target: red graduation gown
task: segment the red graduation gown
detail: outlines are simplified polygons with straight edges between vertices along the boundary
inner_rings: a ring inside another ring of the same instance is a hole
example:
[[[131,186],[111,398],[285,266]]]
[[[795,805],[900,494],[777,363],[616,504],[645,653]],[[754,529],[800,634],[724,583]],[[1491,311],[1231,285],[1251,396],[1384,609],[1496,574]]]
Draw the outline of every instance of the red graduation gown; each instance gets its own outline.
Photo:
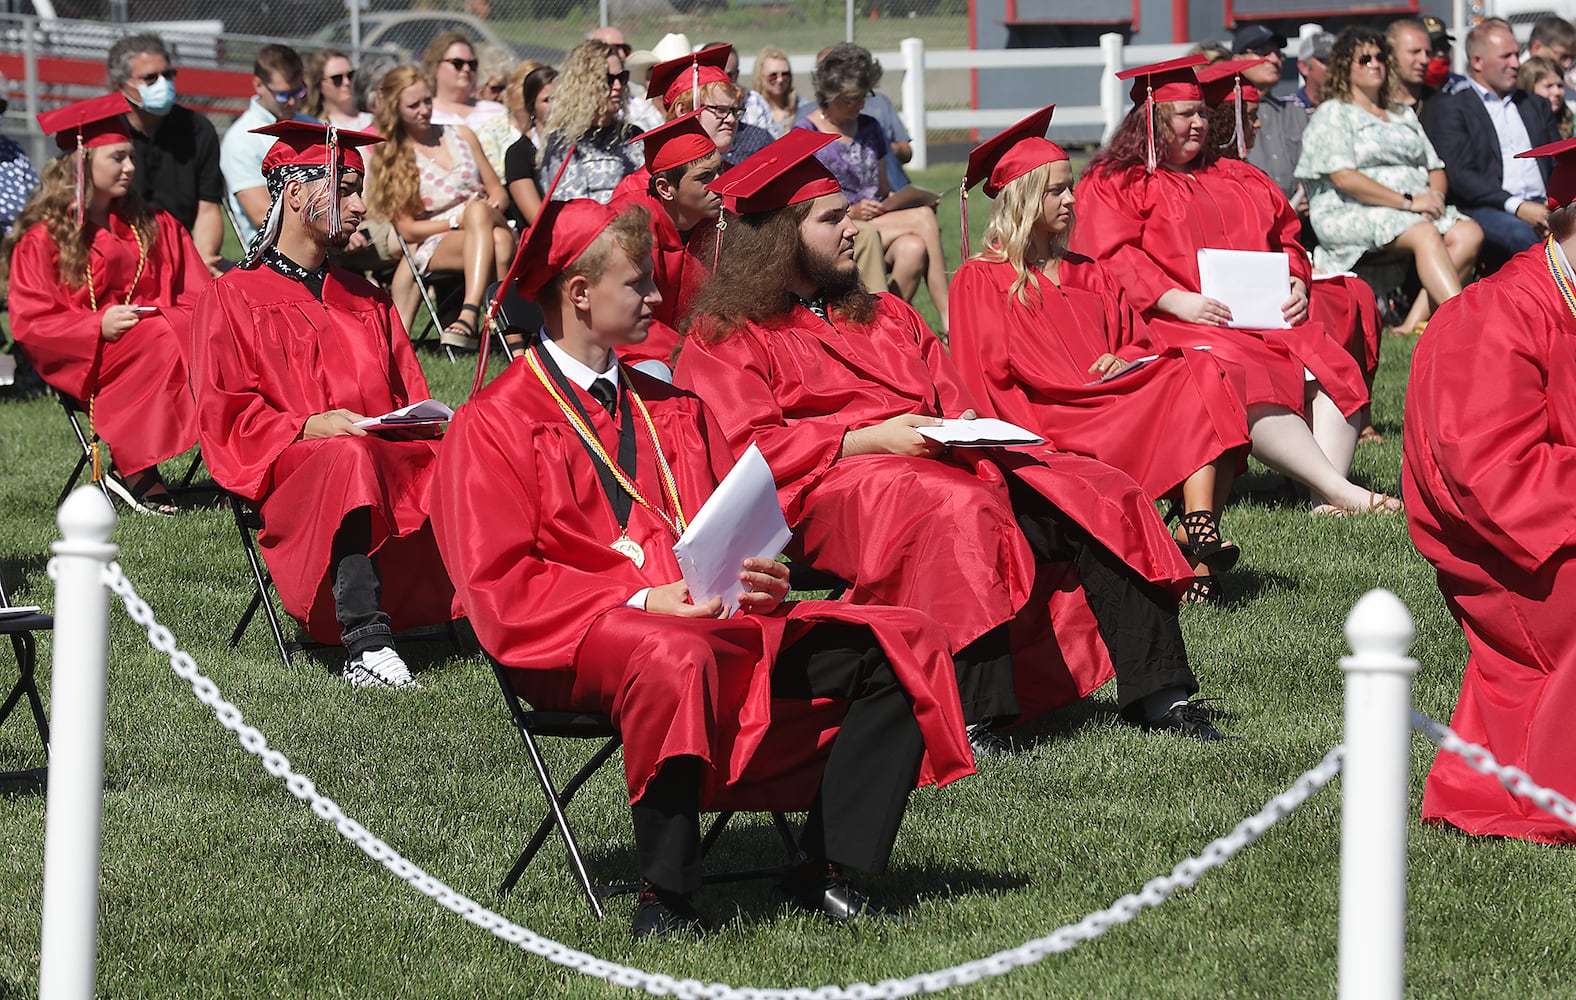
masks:
[[[1067,566],[1039,567],[1014,518],[1006,486],[1009,472],[1040,493],[1146,579],[1179,592],[1192,575],[1144,492],[1125,474],[1094,460],[1045,447],[1033,449],[955,449],[940,460],[887,455],[838,458],[844,433],[903,414],[952,415],[977,406],[936,337],[906,302],[882,293],[876,318],[868,327],[842,323],[835,329],[801,305],[762,325],[754,323],[714,344],[692,334],[676,368],[677,383],[695,388],[718,415],[736,452],[756,442],[772,467],[797,549],[815,565],[850,582],[849,601],[915,607],[946,626],[953,652],[1002,623],[1011,621],[1019,700],[1025,718],[1088,693],[1111,677],[1110,662],[1073,571]]]
[[[1312,267],[1298,240],[1300,224],[1281,190],[1257,167],[1231,159],[1217,159],[1191,173],[1160,168],[1150,175],[1143,166],[1085,175],[1078,188],[1078,223],[1071,238],[1074,249],[1104,262],[1120,275],[1127,293],[1149,322],[1155,341],[1177,347],[1210,345],[1224,363],[1238,367],[1234,373],[1247,404],[1270,403],[1302,412],[1305,394],[1303,368],[1310,370],[1343,413],[1350,416],[1368,402],[1368,395],[1357,365],[1314,318],[1287,330],[1252,330],[1211,327],[1182,322],[1159,312],[1155,304],[1165,292],[1178,288],[1194,293],[1200,290],[1196,251],[1207,248],[1288,253],[1292,276],[1310,284]]]
[[[1073,253],[1060,261],[1060,287],[1036,269],[1031,271],[1030,304],[1025,305],[1011,289],[1018,273],[1010,263],[969,260],[959,268],[951,286],[949,351],[965,385],[987,414],[1033,429],[1059,450],[1085,455],[1128,473],[1152,499],[1169,494],[1196,470],[1248,442],[1246,413],[1217,361],[1207,352],[1158,347],[1150,339],[1145,324],[1126,301],[1116,280],[1097,262]],[[1159,354],[1160,359],[1113,380],[1091,386],[1090,364],[1107,352],[1128,360]]]
[[[1311,287],[1310,314],[1356,361],[1367,385],[1371,387],[1378,366],[1381,332],[1377,301],[1373,289],[1362,279],[1352,275],[1334,275],[1327,277],[1316,276]]]
[[[284,608],[319,641],[337,642],[340,635],[332,592],[331,548],[334,535],[351,511],[371,509],[372,547],[383,582],[382,606],[396,630],[449,620],[453,594],[428,525],[427,510],[438,440],[398,441],[373,434],[301,440],[309,416],[339,407],[373,417],[430,395],[418,362],[387,296],[360,277],[330,266],[319,303],[303,284],[261,265],[253,270],[234,269],[216,282],[196,305],[193,377],[204,457],[216,483],[258,505],[264,524],[259,540]]]
[[[1539,783],[1576,798],[1576,740],[1570,735],[1576,704],[1576,524],[1569,507],[1576,490],[1576,326],[1536,245],[1440,308],[1416,349],[1406,401],[1403,480],[1409,527],[1416,548],[1433,564],[1448,607],[1465,632],[1470,653],[1451,726],[1468,740],[1488,747],[1500,762],[1521,768]],[[1424,819],[1446,821],[1468,832],[1576,844],[1576,831],[1441,750],[1426,781],[1422,812]]]
[[[784,604],[772,615],[739,614],[728,620],[676,618],[623,606],[639,590],[682,578],[672,551],[673,534],[655,514],[634,503],[626,531],[647,556],[642,568],[609,547],[620,531],[589,456],[569,422],[526,363],[516,363],[460,408],[446,438],[431,511],[438,542],[479,640],[510,672],[516,689],[537,707],[605,712],[622,733],[630,801],[638,799],[664,760],[691,755],[709,762],[702,798],[704,808],[801,809],[812,801],[841,716],[842,702],[773,700],[769,685],[776,652],[799,640],[813,622],[838,621],[869,625],[910,696],[927,746],[920,781],[945,783],[973,772],[952,665],[941,628],[917,612],[899,608],[851,608],[825,601]],[[633,371],[629,376],[646,403],[687,515],[693,516],[733,462],[730,450],[698,398]],[[648,435],[637,408],[637,485],[645,496],[669,511]],[[616,422],[588,394],[575,389],[610,454],[617,454]]]
[[[653,256],[653,277],[663,299],[654,309],[654,318],[644,342],[619,348],[621,359],[630,364],[653,358],[671,366],[689,304],[709,273],[710,265],[696,255],[697,248],[715,245],[714,223],[703,222],[687,233],[680,233],[662,205],[645,190],[650,176],[643,169],[636,174],[625,178],[615,190],[614,207],[637,204],[648,210],[654,239]],[[625,190],[625,184],[641,177],[639,190]]]
[[[159,313],[145,316],[113,343],[102,340],[101,316],[91,308],[88,286],[71,289],[60,279],[58,248],[43,223],[34,225],[17,241],[12,258],[8,294],[12,332],[47,384],[85,404],[96,389],[95,424],[99,436],[110,445],[116,466],[124,473],[136,472],[187,451],[197,440],[195,409],[188,378],[188,344],[191,309],[199,293],[212,281],[188,233],[168,214],[156,211],[157,232],[129,304],[159,307]],[[127,302],[127,292],[137,272],[138,248],[130,227],[119,215],[111,214],[109,229],[92,226],[90,264],[99,309]]]

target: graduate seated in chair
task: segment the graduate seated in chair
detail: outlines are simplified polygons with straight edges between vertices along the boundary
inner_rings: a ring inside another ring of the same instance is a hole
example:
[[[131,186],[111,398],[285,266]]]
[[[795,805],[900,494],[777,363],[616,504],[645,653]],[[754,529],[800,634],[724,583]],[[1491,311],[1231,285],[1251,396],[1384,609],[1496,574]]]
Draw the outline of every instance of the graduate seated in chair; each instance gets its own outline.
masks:
[[[367,281],[328,262],[328,250],[343,246],[362,223],[364,162],[356,147],[384,140],[366,133],[342,132],[316,123],[282,122],[255,130],[278,138],[262,163],[273,205],[243,261],[205,292],[196,307],[193,382],[203,454],[216,482],[257,506],[263,522],[259,541],[284,608],[319,642],[342,642],[348,655],[344,678],[357,686],[416,686],[392,640],[394,630],[449,621],[453,594],[428,525],[427,506],[438,443],[434,427],[366,431],[356,423],[430,397],[425,379],[389,298]]]
[[[479,641],[511,674],[515,688],[538,709],[604,712],[621,733],[642,888],[632,927],[635,936],[706,927],[690,898],[701,883],[698,812],[703,809],[810,810],[800,845],[804,856],[778,889],[780,902],[842,922],[880,914],[847,879],[845,868],[880,871],[888,861],[910,791],[919,783],[945,783],[973,772],[944,632],[923,614],[900,608],[858,608],[825,601],[786,603],[787,567],[773,560],[748,559],[739,567],[740,614],[719,619],[720,598],[691,601],[672,547],[733,462],[732,451],[699,398],[620,364],[618,352],[645,339],[659,296],[652,278],[652,238],[646,210],[580,200],[546,204],[516,263],[519,294],[542,304],[546,329],[525,354],[459,409],[446,439],[431,510],[438,543]]]
[[[1115,672],[1122,715],[1132,722],[1210,741],[1222,738],[1189,696],[1198,690],[1177,620],[1178,599],[1194,576],[1141,488],[1124,473],[1090,458],[1039,448],[947,449],[917,429],[975,415],[975,404],[942,346],[915,311],[897,295],[865,293],[857,283],[847,198],[813,154],[832,137],[796,129],[715,182],[729,214],[717,270],[702,291],[675,372],[677,385],[693,388],[711,406],[736,451],[756,442],[773,470],[799,558],[848,582],[851,603],[903,605],[922,611],[947,628],[975,753],[1005,749],[992,727],[1066,703],[1096,688]]]

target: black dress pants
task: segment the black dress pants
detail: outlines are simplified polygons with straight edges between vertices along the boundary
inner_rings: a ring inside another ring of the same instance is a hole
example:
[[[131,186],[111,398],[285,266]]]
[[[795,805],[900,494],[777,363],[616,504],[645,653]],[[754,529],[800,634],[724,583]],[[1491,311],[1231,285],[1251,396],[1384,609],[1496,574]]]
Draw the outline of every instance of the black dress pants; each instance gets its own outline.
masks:
[[[772,673],[772,696],[787,699],[837,698],[850,700],[801,837],[801,848],[811,857],[870,872],[884,871],[915,782],[925,744],[909,698],[872,633],[863,626],[839,623],[817,624],[778,657]],[[641,877],[663,890],[688,894],[700,887],[702,874],[698,809],[703,763],[692,757],[666,761],[631,808]]]
[[[392,634],[389,617],[381,610],[381,578],[374,560],[368,553],[371,546],[370,510],[361,508],[351,512],[336,532],[331,552],[331,562],[334,572],[333,589],[337,619],[342,629],[342,642],[349,656],[355,657],[373,649],[391,645]]]

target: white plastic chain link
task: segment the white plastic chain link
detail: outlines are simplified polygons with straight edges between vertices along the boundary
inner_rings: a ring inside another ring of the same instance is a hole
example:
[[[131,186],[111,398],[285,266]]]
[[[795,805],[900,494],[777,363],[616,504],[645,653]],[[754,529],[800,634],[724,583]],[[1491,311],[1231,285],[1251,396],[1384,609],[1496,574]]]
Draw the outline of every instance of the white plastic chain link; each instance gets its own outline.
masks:
[[[176,647],[172,633],[156,621],[149,605],[140,599],[116,562],[105,568],[105,583],[123,602],[132,620],[146,631],[151,646],[169,658],[174,673],[190,683],[195,696],[213,711],[220,724],[235,733],[242,748],[259,757],[268,773],[284,782],[290,793],[309,804],[312,812],[370,857],[425,896],[500,939],[561,966],[625,987],[685,998],[803,1000],[860,1000],[929,994],[1005,974],[1099,937],[1111,927],[1132,921],[1142,910],[1162,905],[1178,889],[1195,885],[1207,870],[1221,866],[1333,779],[1340,771],[1344,748],[1338,744],[1315,766],[1257,812],[1189,858],[1107,907],[1021,946],[946,969],[871,984],[786,988],[737,987],[652,973],[610,962],[542,937],[471,900],[414,865],[343,812],[333,800],[318,792],[309,778],[294,772],[286,756],[268,748],[262,733],[243,722],[241,710],[223,699],[215,683],[200,673],[190,655]]]
[[[1414,709],[1412,713],[1412,725],[1440,747],[1460,757],[1474,770],[1496,778],[1513,794],[1528,799],[1569,826],[1576,827],[1576,804],[1556,791],[1539,785],[1523,771],[1515,767],[1499,764],[1490,751],[1463,738],[1448,726]]]

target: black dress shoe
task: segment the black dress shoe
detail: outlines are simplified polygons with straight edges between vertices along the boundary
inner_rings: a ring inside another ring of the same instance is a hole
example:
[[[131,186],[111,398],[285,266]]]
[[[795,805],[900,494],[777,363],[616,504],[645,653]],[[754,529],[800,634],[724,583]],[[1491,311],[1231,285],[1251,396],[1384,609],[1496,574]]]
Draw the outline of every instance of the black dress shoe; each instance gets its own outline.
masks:
[[[848,877],[830,863],[818,863],[812,865],[802,865],[781,882],[773,891],[772,897],[777,906],[791,906],[806,912],[820,914],[834,923],[895,919],[892,915],[878,908],[852,884]]]
[[[1173,732],[1182,736],[1204,742],[1224,741],[1232,738],[1221,733],[1213,727],[1204,709],[1193,702],[1185,702],[1174,706],[1157,719],[1143,724],[1145,729]]]
[[[668,935],[682,932],[702,936],[712,929],[710,922],[692,906],[688,896],[664,891],[643,881],[638,898],[638,905],[632,920],[631,934],[637,940],[656,935]]]
[[[975,758],[996,757],[1005,756],[1011,752],[1010,742],[995,730],[990,723],[977,723],[966,728],[966,734]]]

